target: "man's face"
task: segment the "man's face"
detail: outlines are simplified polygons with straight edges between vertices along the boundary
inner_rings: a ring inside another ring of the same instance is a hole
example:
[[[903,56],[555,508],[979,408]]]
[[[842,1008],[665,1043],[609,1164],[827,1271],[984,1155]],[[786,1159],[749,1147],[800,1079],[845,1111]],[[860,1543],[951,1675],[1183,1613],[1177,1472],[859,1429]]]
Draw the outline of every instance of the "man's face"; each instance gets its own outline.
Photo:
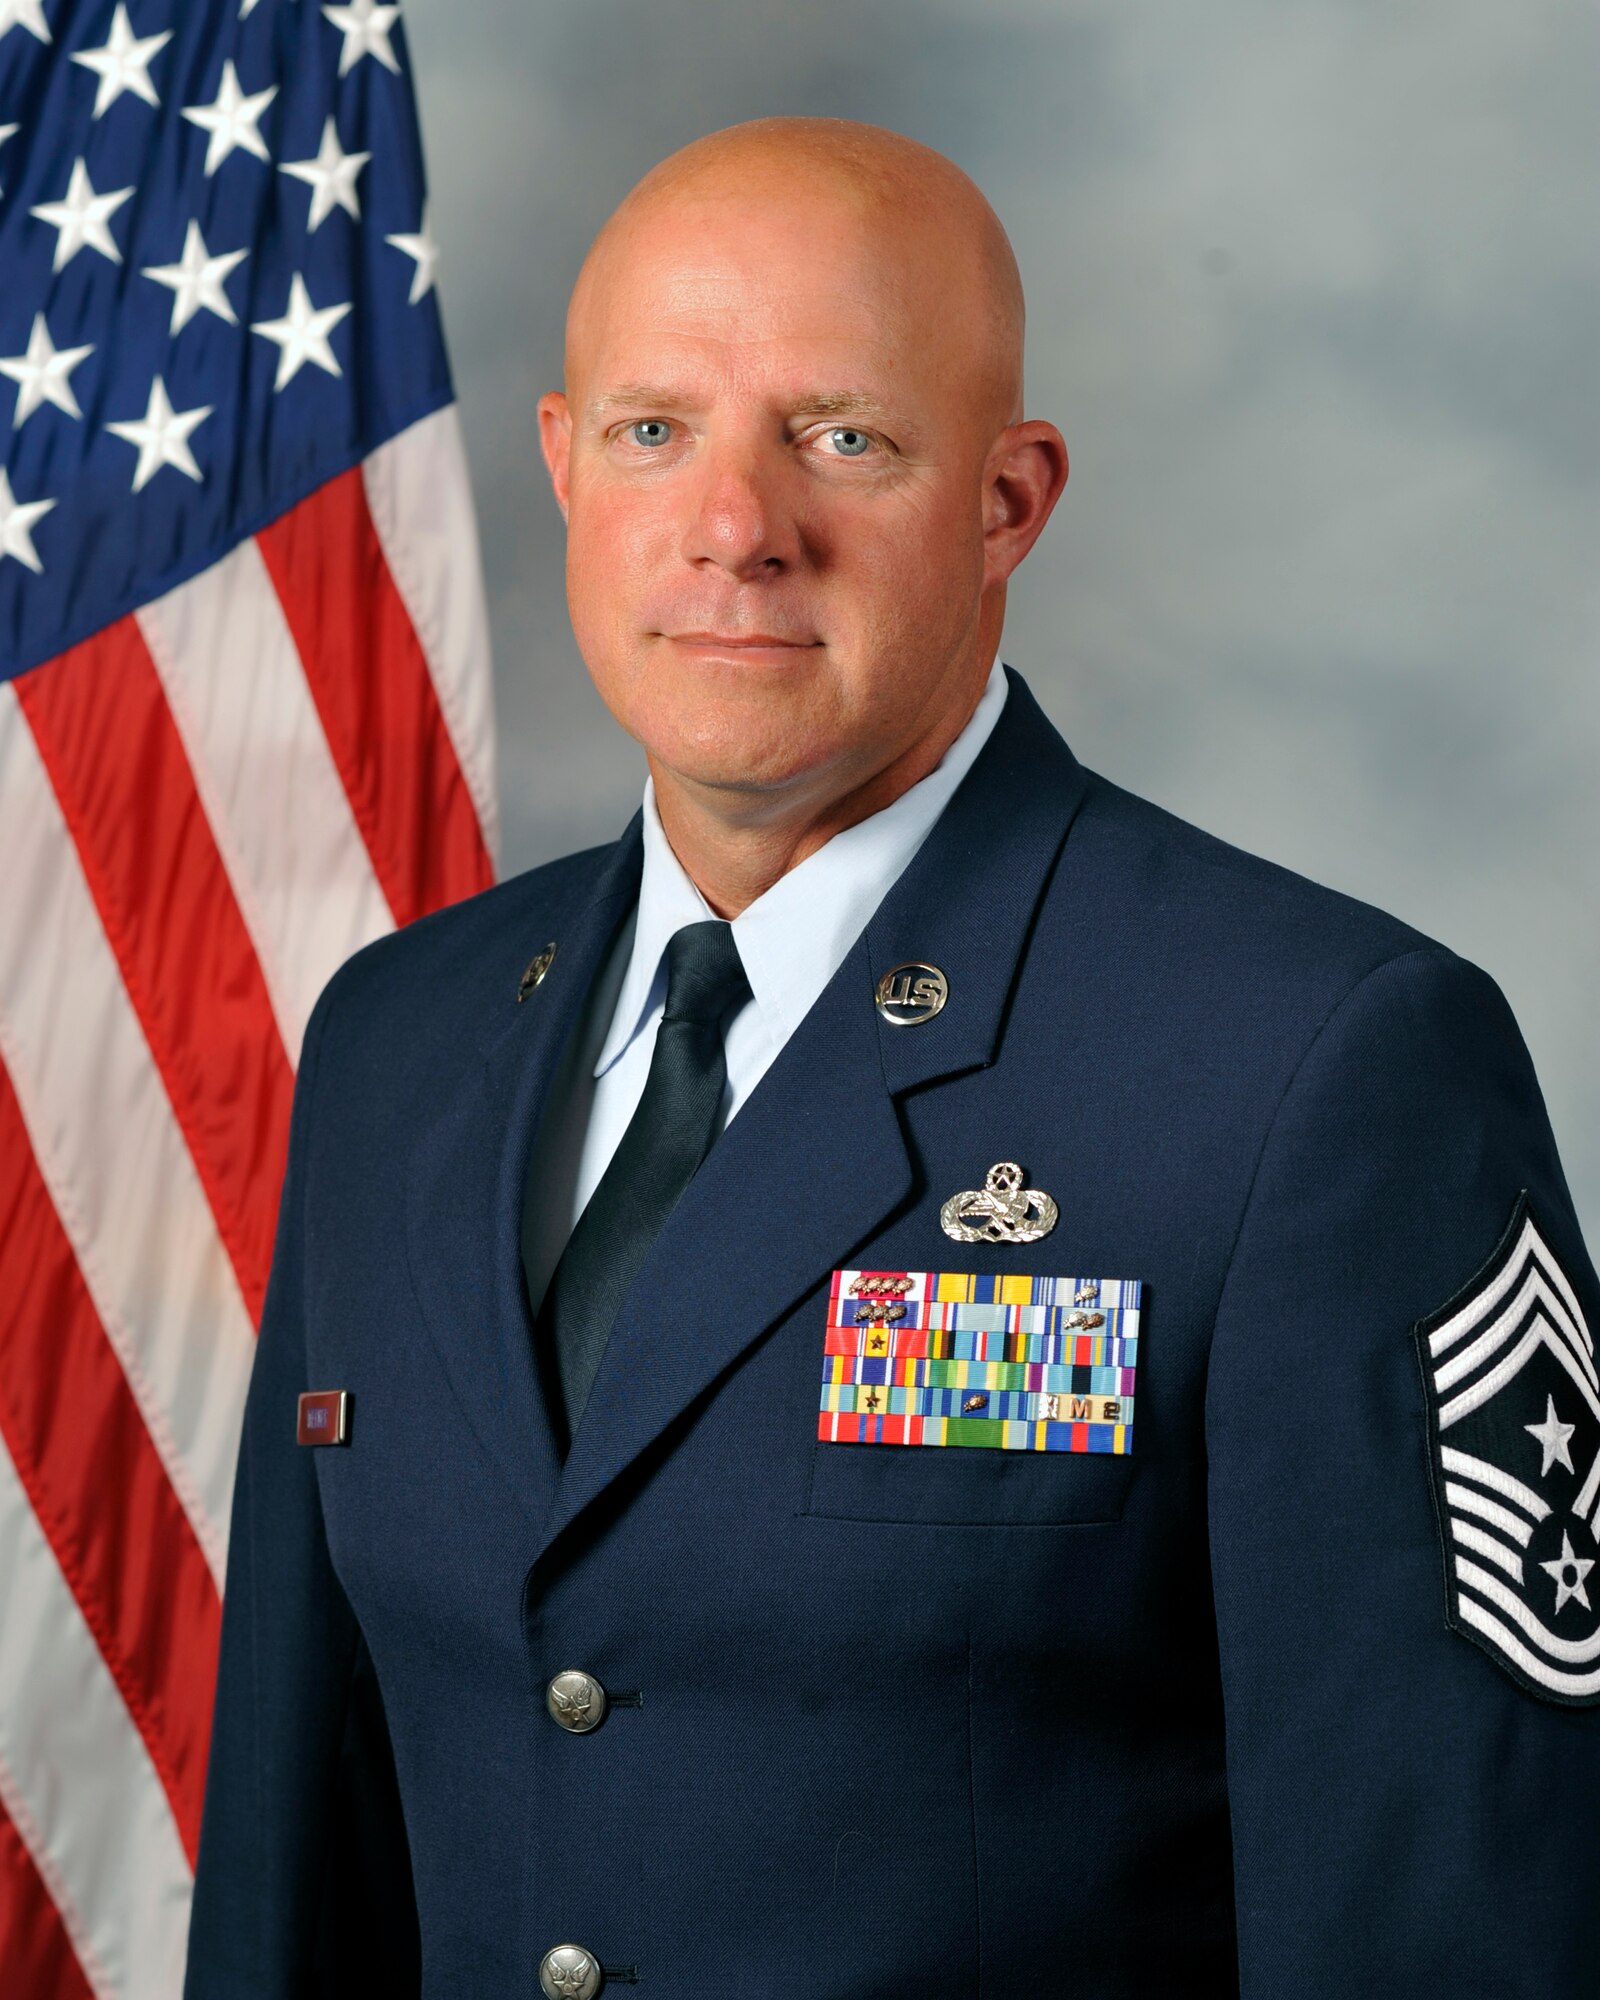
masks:
[[[568,592],[576,639],[603,700],[660,765],[690,783],[747,793],[751,810],[802,794],[840,793],[867,780],[977,693],[981,600],[996,619],[1001,592],[984,539],[984,468],[1004,424],[973,323],[941,293],[936,241],[899,239],[836,201],[799,207],[732,194],[676,199],[631,225],[575,315],[566,397],[541,402],[545,451],[568,516]]]

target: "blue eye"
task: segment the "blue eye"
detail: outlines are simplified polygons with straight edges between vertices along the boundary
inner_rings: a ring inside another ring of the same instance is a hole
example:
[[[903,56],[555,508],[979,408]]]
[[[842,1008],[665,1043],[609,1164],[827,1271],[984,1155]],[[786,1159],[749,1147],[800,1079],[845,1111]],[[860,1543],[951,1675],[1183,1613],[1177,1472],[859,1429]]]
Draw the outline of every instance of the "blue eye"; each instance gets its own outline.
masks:
[[[635,442],[649,449],[669,441],[670,428],[663,420],[640,420],[630,426]]]
[[[851,428],[837,428],[827,433],[841,456],[860,456],[869,448],[871,441],[867,434]]]

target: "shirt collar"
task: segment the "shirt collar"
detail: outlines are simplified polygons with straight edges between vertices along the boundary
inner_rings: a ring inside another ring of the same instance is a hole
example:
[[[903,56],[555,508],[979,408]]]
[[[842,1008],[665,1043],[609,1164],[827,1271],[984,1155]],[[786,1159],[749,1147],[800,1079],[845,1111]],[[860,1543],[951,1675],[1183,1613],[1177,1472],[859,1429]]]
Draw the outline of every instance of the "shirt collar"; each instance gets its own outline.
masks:
[[[1007,698],[1005,667],[996,659],[975,710],[936,768],[885,808],[839,833],[778,880],[733,920],[734,936],[763,1028],[775,1055],[809,1011],[888,891],[921,845],[988,738]],[[666,840],[655,802],[653,781],[647,778],[643,801],[643,861],[633,945],[611,1026],[593,1073],[599,1078],[612,1066],[665,1002],[664,950],[677,929],[715,916]]]

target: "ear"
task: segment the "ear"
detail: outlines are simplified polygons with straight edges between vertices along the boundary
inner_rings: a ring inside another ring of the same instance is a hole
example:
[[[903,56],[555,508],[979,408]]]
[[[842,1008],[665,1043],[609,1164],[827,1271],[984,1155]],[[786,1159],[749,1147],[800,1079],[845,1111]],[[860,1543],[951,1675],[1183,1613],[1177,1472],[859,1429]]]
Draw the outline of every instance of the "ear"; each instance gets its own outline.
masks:
[[[1068,478],[1069,461],[1065,441],[1055,426],[1041,419],[1008,426],[996,440],[985,465],[982,500],[985,555],[984,588],[1004,583],[1029,552],[1051,514]]]
[[[571,418],[566,396],[560,392],[548,392],[540,398],[537,407],[541,446],[555,496],[564,521],[568,518],[568,504],[571,438]]]

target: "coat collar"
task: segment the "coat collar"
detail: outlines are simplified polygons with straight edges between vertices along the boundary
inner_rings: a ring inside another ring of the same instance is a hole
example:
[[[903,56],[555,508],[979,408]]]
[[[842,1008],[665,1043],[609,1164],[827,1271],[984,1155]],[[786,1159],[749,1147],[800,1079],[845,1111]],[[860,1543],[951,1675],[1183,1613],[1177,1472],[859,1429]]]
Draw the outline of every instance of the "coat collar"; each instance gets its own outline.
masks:
[[[835,836],[772,884],[733,920],[733,935],[752,989],[753,1008],[729,1025],[728,1046],[730,1072],[737,1066],[736,1051],[762,1050],[761,1068],[785,1047],[892,886],[932,830],[1003,712],[1009,688],[1005,668],[996,661],[971,717],[935,767],[890,804]],[[594,1071],[599,1077],[658,1015],[665,991],[664,952],[675,930],[714,915],[668,843],[657,809],[653,782],[647,781],[642,811],[643,857],[638,923],[615,1015]]]

